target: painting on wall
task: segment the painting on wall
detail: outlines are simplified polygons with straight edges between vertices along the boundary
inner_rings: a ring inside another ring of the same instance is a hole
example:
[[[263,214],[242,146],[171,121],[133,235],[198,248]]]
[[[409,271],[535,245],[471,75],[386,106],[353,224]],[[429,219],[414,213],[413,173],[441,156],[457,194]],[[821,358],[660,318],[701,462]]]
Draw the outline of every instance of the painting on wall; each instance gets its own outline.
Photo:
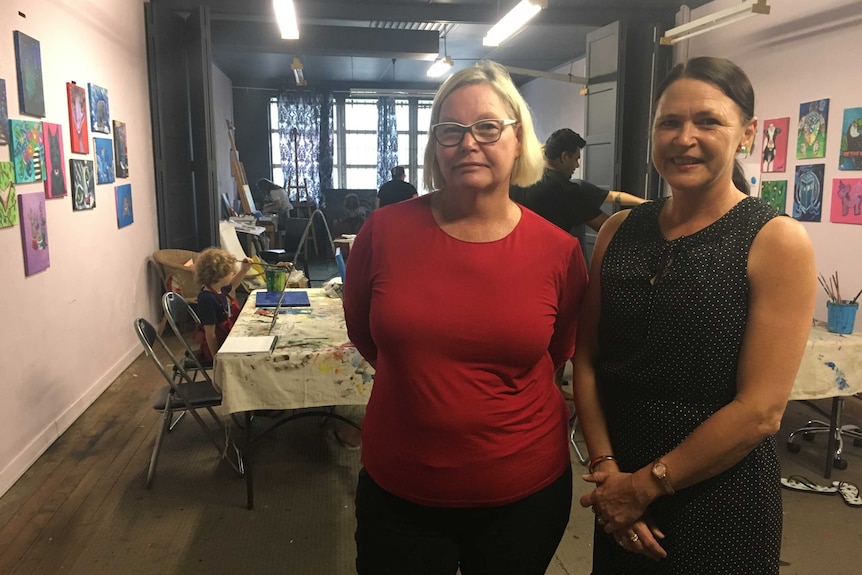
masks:
[[[114,168],[113,145],[111,139],[107,138],[97,138],[93,138],[94,142],[96,169],[96,184],[103,184],[112,183],[115,181]]]
[[[134,220],[132,203],[131,188],[131,184],[126,184],[115,187],[118,228],[122,228],[133,223]]]
[[[761,187],[761,198],[780,213],[784,214],[786,209],[786,204],[787,180],[781,180],[779,181],[763,181]]]
[[[43,147],[41,122],[22,120],[9,120],[11,148],[10,152],[16,183],[29,183],[43,180]]]
[[[18,224],[18,204],[16,196],[13,167],[12,162],[0,162],[0,228],[12,227]]]
[[[46,270],[50,264],[48,236],[45,203],[45,197],[39,192],[19,195],[19,211],[21,218],[21,230],[22,248],[24,257],[25,277]]]
[[[862,179],[858,178],[834,178],[833,183],[830,221],[836,223],[844,223],[862,225]]]
[[[90,112],[91,128],[93,132],[106,133],[110,133],[111,127],[110,122],[109,101],[108,90],[97,85],[93,84],[88,84],[90,107]]]
[[[62,125],[42,122],[43,133],[44,160],[45,168],[45,197],[49,199],[67,196],[64,151],[62,141]]]
[[[799,122],[797,144],[797,159],[825,158],[826,139],[829,105],[829,98],[800,104]]]
[[[66,84],[70,127],[70,147],[72,153],[85,154],[89,154],[89,147],[87,118],[86,95],[85,90],[71,82]]]
[[[820,222],[821,218],[824,182],[824,172],[825,164],[796,166],[793,211],[792,216],[799,221],[814,222]]]
[[[43,86],[40,47],[40,43],[36,40],[19,31],[14,31],[14,38],[17,72],[19,103],[20,113],[38,117],[45,117],[45,106]]]
[[[73,208],[74,211],[94,209],[96,205],[95,188],[95,182],[93,174],[93,162],[88,160],[69,159],[70,166]]]
[[[844,110],[839,160],[839,170],[862,170],[862,107],[850,108]]]
[[[783,173],[786,169],[786,160],[789,137],[789,127],[790,117],[785,117],[767,120],[763,124],[764,128],[763,132],[762,163],[761,169],[763,173]]]
[[[128,155],[126,126],[124,122],[113,120],[116,170],[116,177],[121,178],[128,178],[129,174],[128,169]]]
[[[8,131],[8,110],[6,92],[6,85],[4,79],[0,79],[0,145],[7,145],[9,140]]]

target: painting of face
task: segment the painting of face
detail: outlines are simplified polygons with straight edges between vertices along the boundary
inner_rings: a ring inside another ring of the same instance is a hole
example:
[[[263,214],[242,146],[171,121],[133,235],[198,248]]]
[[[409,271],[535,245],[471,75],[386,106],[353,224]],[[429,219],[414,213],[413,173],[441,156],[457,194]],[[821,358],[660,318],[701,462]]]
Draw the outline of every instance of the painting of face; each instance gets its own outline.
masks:
[[[669,86],[658,101],[653,129],[653,142],[652,157],[656,169],[675,191],[682,190],[704,191],[732,186],[731,181],[735,156],[742,142],[749,144],[753,141],[756,122],[752,121],[743,126],[741,109],[714,84],[689,78],[682,78]]]
[[[446,147],[437,144],[436,157],[447,188],[459,191],[490,191],[503,187],[507,195],[514,163],[520,153],[520,144],[517,125],[504,126],[499,141],[479,144],[469,132],[458,146]],[[462,87],[452,92],[442,104],[438,122],[454,122],[464,125],[469,125],[481,119],[514,119],[512,114],[492,87],[486,84],[475,84]]]
[[[86,94],[84,89],[72,83],[67,83],[67,94],[69,114],[70,130],[70,146],[72,153],[83,154],[89,154],[88,126],[87,121]]]

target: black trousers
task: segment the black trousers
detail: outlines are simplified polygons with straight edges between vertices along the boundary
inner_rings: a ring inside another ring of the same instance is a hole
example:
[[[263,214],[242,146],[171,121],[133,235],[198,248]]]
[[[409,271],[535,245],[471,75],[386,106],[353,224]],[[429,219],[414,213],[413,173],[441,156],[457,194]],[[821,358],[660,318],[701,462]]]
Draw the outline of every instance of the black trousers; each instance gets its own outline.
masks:
[[[360,471],[356,497],[357,530],[355,536],[357,547],[357,571],[359,575],[454,575],[459,566],[463,575],[544,575],[562,537],[569,519],[572,496],[572,471],[570,466],[556,481],[543,489],[518,501],[500,506],[472,508],[443,508],[418,505],[394,496],[377,485],[364,469]]]

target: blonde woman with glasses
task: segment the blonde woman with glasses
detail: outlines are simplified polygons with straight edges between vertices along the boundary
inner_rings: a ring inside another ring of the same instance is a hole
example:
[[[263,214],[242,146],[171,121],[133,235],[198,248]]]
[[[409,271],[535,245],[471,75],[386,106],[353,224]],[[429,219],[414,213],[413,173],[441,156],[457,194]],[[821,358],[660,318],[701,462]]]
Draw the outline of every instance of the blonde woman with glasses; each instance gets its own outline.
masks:
[[[358,574],[454,575],[459,568],[463,575],[544,575],[567,525],[571,502],[572,476],[567,440],[568,409],[553,379],[554,371],[573,355],[576,320],[588,277],[578,240],[509,199],[509,184],[529,185],[541,175],[543,160],[527,105],[502,67],[488,61],[453,74],[440,88],[432,105],[430,133],[425,155],[425,185],[432,192],[373,213],[357,237],[348,260],[344,307],[350,339],[377,371],[362,433],[362,464],[356,496]]]

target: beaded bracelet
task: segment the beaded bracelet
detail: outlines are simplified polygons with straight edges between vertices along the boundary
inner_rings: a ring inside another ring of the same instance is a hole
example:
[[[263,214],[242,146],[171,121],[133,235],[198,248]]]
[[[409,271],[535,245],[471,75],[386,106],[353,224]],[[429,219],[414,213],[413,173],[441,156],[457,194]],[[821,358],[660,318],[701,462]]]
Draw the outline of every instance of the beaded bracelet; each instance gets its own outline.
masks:
[[[594,473],[594,468],[599,464],[605,461],[615,461],[615,457],[612,455],[603,455],[592,459],[589,463],[588,469],[590,474]]]

